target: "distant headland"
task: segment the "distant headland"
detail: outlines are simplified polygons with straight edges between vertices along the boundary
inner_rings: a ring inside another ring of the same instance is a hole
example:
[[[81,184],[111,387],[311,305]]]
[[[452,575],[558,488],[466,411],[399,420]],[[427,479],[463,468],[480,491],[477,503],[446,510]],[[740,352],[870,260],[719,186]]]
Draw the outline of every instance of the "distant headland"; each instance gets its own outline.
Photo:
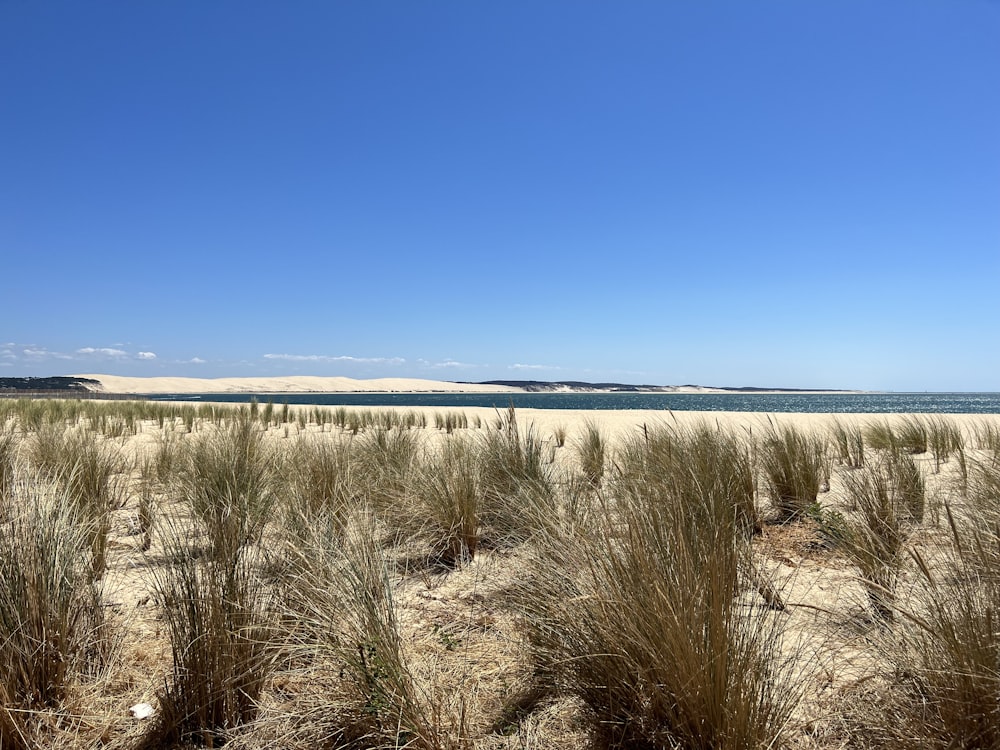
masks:
[[[677,385],[663,385],[611,383],[594,383],[579,381],[491,380],[478,383],[485,385],[498,385],[513,388],[526,392],[549,392],[553,393],[564,392],[597,393],[603,392],[616,393],[855,393],[859,391],[837,389],[818,389],[804,388],[743,386],[739,387],[707,386],[693,384]]]
[[[21,391],[21,392],[46,391],[90,392],[100,389],[101,385],[99,381],[95,379],[71,376],[53,376],[51,377],[8,377],[0,378],[0,392]]]

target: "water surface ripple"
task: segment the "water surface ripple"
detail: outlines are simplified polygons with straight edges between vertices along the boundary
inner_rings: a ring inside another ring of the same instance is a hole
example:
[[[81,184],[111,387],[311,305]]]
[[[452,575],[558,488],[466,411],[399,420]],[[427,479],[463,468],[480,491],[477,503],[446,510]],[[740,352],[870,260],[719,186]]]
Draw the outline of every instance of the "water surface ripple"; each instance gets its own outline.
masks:
[[[691,394],[669,393],[584,393],[444,394],[365,393],[223,394],[157,394],[144,397],[158,401],[191,400],[242,403],[252,401],[312,405],[340,405],[356,407],[385,406],[424,406],[444,408],[479,407],[506,407],[512,399],[515,407],[547,409],[716,411],[779,413],[1000,413],[1000,393],[938,393],[786,394],[734,393]]]

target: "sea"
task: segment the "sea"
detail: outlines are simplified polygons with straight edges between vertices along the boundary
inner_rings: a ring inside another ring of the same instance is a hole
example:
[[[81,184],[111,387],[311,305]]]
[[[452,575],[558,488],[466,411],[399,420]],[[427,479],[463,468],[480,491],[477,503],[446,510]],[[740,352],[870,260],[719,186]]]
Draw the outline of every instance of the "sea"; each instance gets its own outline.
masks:
[[[149,394],[141,397],[154,401],[192,401],[246,403],[255,400],[261,403],[363,407],[385,406],[454,408],[471,407],[505,408],[512,403],[517,408],[595,410],[727,411],[736,412],[787,413],[893,413],[1000,414],[1000,393],[666,393],[603,392],[598,393],[401,393],[163,394]]]

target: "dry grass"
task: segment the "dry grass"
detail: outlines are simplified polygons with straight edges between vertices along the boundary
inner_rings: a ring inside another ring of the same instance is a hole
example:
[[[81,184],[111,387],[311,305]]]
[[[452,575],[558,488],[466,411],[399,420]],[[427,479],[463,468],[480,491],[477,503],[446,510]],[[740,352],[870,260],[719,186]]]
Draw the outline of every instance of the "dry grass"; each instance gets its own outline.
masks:
[[[352,440],[338,442],[300,438],[291,449],[287,460],[291,471],[286,483],[282,513],[286,528],[297,538],[308,540],[314,525],[329,523],[341,528],[346,522],[347,515],[363,492],[357,472]]]
[[[935,473],[939,472],[942,463],[947,463],[951,455],[964,452],[965,441],[960,428],[952,421],[945,417],[938,415],[933,417],[929,417],[925,420],[928,445],[934,457],[934,469]]]
[[[457,749],[617,747],[980,747],[995,744],[1000,562],[1000,480],[990,442],[997,423],[920,417],[928,443],[924,454],[900,446],[905,418],[854,419],[845,431],[847,454],[827,429],[837,466],[828,468],[821,442],[790,417],[751,434],[683,420],[642,430],[643,414],[626,433],[598,421],[605,452],[599,484],[581,470],[581,455],[538,438],[560,423],[582,437],[583,418],[536,413],[536,427],[508,409],[469,433],[456,418],[434,430],[434,413],[259,408],[255,414],[223,406],[26,404],[9,407],[11,479],[0,535],[5,541],[8,609],[3,658],[13,666],[3,687],[4,747],[134,748],[224,744],[237,750],[277,747]],[[817,505],[781,525],[764,524],[758,506],[779,495],[767,442],[776,436],[782,443],[783,486],[806,487],[795,508],[829,478],[821,515],[867,534],[870,568],[845,544],[832,547],[816,527]],[[36,663],[16,615],[36,618],[63,599],[50,577],[79,585],[73,638],[48,638],[66,657]],[[81,515],[104,485],[107,516],[104,576],[94,581],[92,530]],[[44,667],[62,669],[42,681],[59,688],[43,700],[17,676]],[[65,473],[87,461],[66,458],[87,442],[109,460]],[[157,714],[145,722],[128,718],[127,707],[150,701]],[[892,437],[880,446],[867,441],[871,425],[884,423]],[[43,489],[51,498],[42,521],[29,511]],[[213,525],[233,531],[228,542],[213,542]],[[923,507],[945,507],[942,525]],[[72,548],[72,573],[57,573]],[[959,425],[967,438],[959,448],[951,428]]]
[[[861,428],[852,424],[846,424],[834,417],[831,427],[832,442],[837,452],[837,459],[840,464],[853,469],[863,467],[865,462],[864,440]]]
[[[497,544],[512,544],[526,539],[552,516],[555,502],[553,481],[548,464],[543,459],[543,443],[530,423],[524,430],[519,424],[514,410],[511,406],[506,412],[499,414],[494,426],[483,435],[478,446],[479,481],[483,504],[480,516],[481,523],[489,527],[493,538]]]
[[[27,479],[14,490],[8,519],[0,527],[0,663],[4,664],[0,685],[0,745],[4,748],[33,748],[43,741],[47,730],[58,720],[71,685],[85,673],[103,665],[112,646],[105,631],[101,595],[91,574],[90,523],[64,494]]]
[[[440,453],[429,458],[422,464],[414,490],[407,499],[410,524],[418,533],[422,533],[427,541],[431,558],[448,567],[454,567],[474,558],[480,542],[481,527],[480,520],[482,495],[478,473],[478,458],[475,445],[469,440],[453,437],[446,441]]]
[[[418,432],[397,428],[375,428],[358,438],[353,459],[357,462],[359,476],[365,485],[365,492],[370,502],[383,511],[394,507],[406,493],[410,478],[417,464],[421,447],[421,436]]]
[[[230,423],[195,440],[182,455],[182,465],[177,477],[177,491],[207,531],[213,555],[221,560],[234,559],[238,547],[258,542],[271,515],[276,498],[275,451],[264,439],[257,422],[247,410],[238,412]]]
[[[912,748],[1000,747],[1000,631],[1000,537],[996,523],[1000,518],[1000,468],[992,460],[976,465],[970,495],[972,512],[963,518],[948,510],[953,545],[944,554],[945,565],[934,565],[923,551],[912,551],[919,571],[917,594],[907,608],[897,641],[889,654],[901,679],[890,694],[888,720],[878,724],[887,745]]]
[[[858,569],[875,617],[883,623],[893,620],[896,588],[902,566],[906,540],[924,517],[924,483],[919,471],[911,458],[904,454],[889,454],[882,462],[846,476],[846,488],[855,513],[848,516],[837,514],[821,514],[827,534],[834,538]]]
[[[599,427],[596,423],[589,421],[584,425],[583,435],[577,444],[581,468],[584,478],[594,487],[599,486],[605,470],[606,452],[606,441]]]
[[[776,657],[779,631],[776,619],[762,606],[744,602],[751,557],[747,521],[734,497],[746,491],[750,478],[746,451],[729,436],[703,428],[690,433],[664,432],[650,438],[656,449],[631,445],[627,467],[620,470],[613,499],[604,497],[588,521],[546,541],[518,600],[525,617],[537,682],[576,697],[585,707],[601,746],[644,748],[676,747],[727,748],[763,747],[776,742],[796,697],[782,680]]]
[[[14,469],[18,453],[18,441],[15,433],[0,427],[0,519],[4,516],[4,508],[13,488],[15,473]]]
[[[114,445],[88,429],[79,428],[68,430],[54,423],[48,423],[39,430],[30,445],[29,455],[34,466],[45,478],[63,488],[68,501],[73,504],[89,534],[92,573],[96,579],[103,575],[107,564],[107,539],[110,528],[112,510],[122,503],[124,488],[119,475],[128,468],[121,454]]]
[[[235,730],[256,718],[260,694],[274,666],[277,655],[275,625],[269,605],[270,597],[252,556],[244,549],[234,546],[225,548],[229,557],[221,556],[217,547],[213,556],[201,556],[183,527],[165,525],[166,549],[173,559],[172,564],[158,572],[155,578],[171,643],[172,670],[168,681],[158,697],[161,712],[145,740],[144,747],[163,747],[185,742],[210,747],[224,744]]]
[[[457,750],[465,747],[462,716],[445,715],[442,704],[421,688],[406,655],[392,579],[385,553],[378,545],[378,523],[368,511],[357,512],[345,534],[317,533],[310,544],[288,551],[293,562],[288,582],[295,590],[295,612],[306,625],[292,649],[296,656],[330,665],[341,676],[326,697],[329,709],[318,730],[330,747],[373,748],[413,747],[428,750]]]
[[[769,488],[773,505],[779,522],[785,522],[800,517],[816,504],[819,489],[827,474],[824,442],[814,435],[806,434],[790,425],[771,425],[764,438],[760,458]]]

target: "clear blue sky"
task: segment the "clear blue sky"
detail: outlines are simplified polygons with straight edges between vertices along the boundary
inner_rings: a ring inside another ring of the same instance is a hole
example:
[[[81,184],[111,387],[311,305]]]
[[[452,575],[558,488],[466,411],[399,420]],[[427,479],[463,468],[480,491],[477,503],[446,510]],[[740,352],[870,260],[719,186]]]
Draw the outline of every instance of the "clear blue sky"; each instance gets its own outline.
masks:
[[[297,374],[482,380],[499,378],[915,390],[1000,390],[1000,4],[995,0],[841,0],[409,2],[40,2],[0,1],[0,376],[103,372],[127,375],[259,376]]]

